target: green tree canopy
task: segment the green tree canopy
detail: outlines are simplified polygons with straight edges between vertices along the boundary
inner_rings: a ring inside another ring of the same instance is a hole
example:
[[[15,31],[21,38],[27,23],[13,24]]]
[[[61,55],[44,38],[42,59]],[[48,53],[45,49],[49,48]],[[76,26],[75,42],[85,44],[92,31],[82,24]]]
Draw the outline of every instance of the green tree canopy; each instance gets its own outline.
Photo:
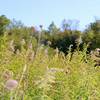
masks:
[[[56,26],[53,21],[49,26],[48,29],[50,34],[53,35],[51,34],[55,34],[59,33],[60,29],[56,27]]]
[[[86,43],[91,42],[91,49],[100,48],[100,20],[95,20],[95,22],[91,23],[90,24],[86,30],[85,31],[84,38],[83,38]]]
[[[7,25],[9,25],[10,21],[5,15],[1,15],[0,18],[0,35],[3,35],[6,29]]]

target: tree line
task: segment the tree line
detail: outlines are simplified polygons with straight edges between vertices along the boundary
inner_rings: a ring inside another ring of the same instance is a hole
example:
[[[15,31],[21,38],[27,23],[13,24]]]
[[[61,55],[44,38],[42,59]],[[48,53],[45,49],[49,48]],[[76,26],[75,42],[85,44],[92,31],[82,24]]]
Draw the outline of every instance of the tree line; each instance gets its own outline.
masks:
[[[26,42],[26,45],[24,45],[24,48],[27,49],[29,44],[31,43],[33,45],[33,49],[34,49],[40,44],[44,44],[42,45],[48,46],[55,49],[58,48],[58,49],[66,54],[68,53],[69,47],[70,47],[73,52],[76,49],[83,50],[84,46],[84,44],[88,45],[88,51],[91,52],[89,51],[93,50],[97,48],[100,48],[100,20],[98,19],[97,19],[93,22],[88,25],[84,31],[80,31],[77,27],[78,27],[78,21],[76,20],[66,20],[64,19],[60,28],[57,27],[53,21],[49,26],[48,29],[44,29],[42,25],[40,25],[40,29],[42,30],[39,30],[33,26],[29,27],[24,25],[21,21],[12,20],[8,19],[5,15],[1,15],[0,18],[0,37],[4,36],[5,34],[7,37],[7,41],[13,40],[15,47],[16,51],[17,49],[21,50],[21,44],[24,42]]]

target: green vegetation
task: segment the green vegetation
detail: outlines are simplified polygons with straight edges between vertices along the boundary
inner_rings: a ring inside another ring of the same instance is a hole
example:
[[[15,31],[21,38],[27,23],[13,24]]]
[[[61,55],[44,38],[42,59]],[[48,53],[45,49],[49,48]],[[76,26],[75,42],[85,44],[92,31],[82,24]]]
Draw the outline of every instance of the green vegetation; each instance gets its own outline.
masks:
[[[56,27],[56,26],[53,21],[49,26],[48,30],[44,30],[42,26],[43,25],[40,25],[41,31],[36,30],[34,27],[29,27],[25,26],[19,21],[14,21],[16,20],[11,21],[7,18],[4,16],[0,16],[0,35],[0,49],[0,100],[100,100],[100,64],[96,64],[93,53],[91,55],[90,53],[91,51],[97,49],[95,48],[100,48],[100,21],[96,20],[95,22],[90,24],[87,29],[86,29],[82,32],[77,29],[73,29],[73,28],[69,22],[68,24],[65,20],[62,24],[62,29]],[[100,51],[96,52],[96,53],[98,61],[100,61]]]

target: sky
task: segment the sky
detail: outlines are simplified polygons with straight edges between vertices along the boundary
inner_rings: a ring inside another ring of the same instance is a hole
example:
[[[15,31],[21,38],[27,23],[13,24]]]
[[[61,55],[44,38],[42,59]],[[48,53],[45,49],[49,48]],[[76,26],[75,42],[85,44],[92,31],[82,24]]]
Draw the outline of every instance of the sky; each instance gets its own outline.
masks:
[[[61,27],[61,22],[62,24],[63,19],[69,20],[78,20],[80,25],[79,29],[83,29],[91,22],[95,21],[95,18],[100,18],[100,0],[0,0],[0,15],[6,15],[7,17],[8,18],[13,19],[13,18],[17,20],[21,20],[25,25],[30,26],[36,26],[43,25],[44,28],[47,28],[50,24],[53,20],[57,26]]]

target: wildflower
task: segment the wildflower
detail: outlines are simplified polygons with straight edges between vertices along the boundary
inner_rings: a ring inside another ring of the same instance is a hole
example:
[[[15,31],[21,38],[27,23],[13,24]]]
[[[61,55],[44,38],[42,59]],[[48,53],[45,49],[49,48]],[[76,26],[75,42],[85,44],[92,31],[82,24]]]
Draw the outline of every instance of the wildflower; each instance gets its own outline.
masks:
[[[96,51],[99,52],[100,52],[100,48],[96,48]]]
[[[29,44],[29,49],[30,49],[34,48],[32,47],[32,43]]]
[[[48,41],[47,44],[50,45],[51,45],[51,41]]]
[[[22,39],[21,44],[24,45],[25,45],[26,41],[25,43],[25,39]]]
[[[14,46],[14,40],[11,40],[10,45],[9,43],[10,49],[10,50],[14,52],[15,51]]]
[[[5,71],[2,76],[4,78],[2,79],[9,80],[11,77],[12,79],[13,73],[9,71]]]
[[[70,74],[71,73],[71,69],[70,68],[66,68],[64,72],[67,74]]]
[[[16,54],[20,54],[20,50],[18,48],[16,51]]]
[[[32,51],[28,53],[27,57],[29,60],[33,60],[34,59],[34,55],[35,55],[33,51]]]
[[[48,56],[48,49],[44,49],[46,50],[44,51],[46,56]]]
[[[56,47],[55,51],[58,55],[59,52],[59,49],[57,48]]]
[[[48,71],[54,73],[59,72],[63,72],[63,69],[55,68],[49,68]]]
[[[17,87],[18,83],[16,80],[13,80],[11,79],[7,81],[5,85],[5,87],[9,90],[13,90]]]

